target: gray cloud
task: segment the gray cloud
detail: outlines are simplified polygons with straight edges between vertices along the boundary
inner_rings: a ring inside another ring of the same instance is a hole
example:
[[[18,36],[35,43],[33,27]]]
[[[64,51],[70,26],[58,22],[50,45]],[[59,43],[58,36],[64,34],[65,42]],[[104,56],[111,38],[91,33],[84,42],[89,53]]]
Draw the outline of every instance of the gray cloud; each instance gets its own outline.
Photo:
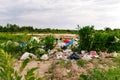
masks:
[[[117,27],[115,26],[120,26],[119,19],[120,21],[120,1],[118,0],[73,0],[75,1],[71,0],[0,0],[0,24],[4,25],[7,23],[13,23],[21,25],[29,25],[34,26],[40,28],[48,28],[46,27],[54,28],[73,29],[74,29],[78,26],[75,25],[79,24],[80,26],[91,25],[95,25],[95,28],[98,29],[102,29],[106,26],[113,28]]]

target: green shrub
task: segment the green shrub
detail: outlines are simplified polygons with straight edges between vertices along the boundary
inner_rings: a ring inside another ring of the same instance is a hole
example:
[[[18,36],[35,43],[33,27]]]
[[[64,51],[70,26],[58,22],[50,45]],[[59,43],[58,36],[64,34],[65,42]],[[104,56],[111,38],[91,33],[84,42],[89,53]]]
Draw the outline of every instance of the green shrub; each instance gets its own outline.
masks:
[[[20,55],[21,52],[22,54],[22,48],[20,47],[18,42],[13,42],[9,40],[9,41],[1,43],[0,46],[0,48],[7,52],[13,56],[16,57]]]
[[[36,40],[31,41],[29,40],[28,39],[27,44],[26,48],[28,48],[25,50],[31,53],[34,53],[35,52],[37,48],[39,48],[41,44],[39,44],[41,43],[36,41]]]
[[[47,52],[50,48],[50,50],[54,48],[55,46],[55,38],[51,35],[47,36],[43,39],[44,46],[44,48]]]
[[[120,51],[120,40],[118,40],[116,42],[116,37],[119,39],[120,38],[120,34],[119,36],[118,32],[112,31],[95,31],[93,26],[86,26],[82,28],[79,30],[79,34],[80,40],[79,38],[79,43],[78,47],[79,51],[83,50],[87,50],[88,51],[94,50],[99,52],[100,51],[104,51],[102,52],[106,51],[110,53],[115,51],[118,52]]]
[[[10,55],[7,54],[7,53],[0,49],[0,80],[16,80],[14,79],[20,80],[21,76],[15,71],[14,72],[13,66],[14,68],[14,58]]]
[[[92,50],[101,51],[106,51],[108,47],[106,47],[107,42],[108,38],[108,34],[99,32],[95,32],[97,33],[94,33],[94,37],[93,41]]]
[[[79,43],[80,43],[78,47],[79,49],[79,51],[84,50],[90,51],[91,50],[93,37],[94,27],[92,26],[86,26],[82,28],[80,28],[78,35],[79,33],[80,40],[79,38]]]
[[[120,49],[119,44],[120,46],[120,42],[116,42],[115,37],[115,35],[111,33],[111,35],[109,31],[109,33],[105,32],[101,33],[103,32],[96,32],[95,34],[94,32],[94,37],[93,41],[92,50],[100,51],[104,51],[102,52],[106,51],[110,53],[110,52],[119,51]]]

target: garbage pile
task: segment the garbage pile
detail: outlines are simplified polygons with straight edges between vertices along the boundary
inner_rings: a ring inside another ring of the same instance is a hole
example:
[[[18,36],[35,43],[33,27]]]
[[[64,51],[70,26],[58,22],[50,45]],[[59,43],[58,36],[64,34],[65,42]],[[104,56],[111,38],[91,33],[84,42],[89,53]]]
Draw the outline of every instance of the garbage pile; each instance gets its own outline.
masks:
[[[53,59],[57,59],[72,60],[82,59],[85,60],[91,60],[93,58],[98,58],[102,57],[106,58],[111,57],[115,57],[119,55],[116,52],[112,54],[101,53],[98,55],[99,54],[95,51],[92,51],[88,52],[84,50],[83,50],[79,53],[74,51],[70,48],[75,47],[78,45],[78,39],[70,39],[72,40],[66,39],[62,40],[62,38],[58,39],[56,39],[56,45],[54,49],[46,51],[44,49],[44,44],[39,43],[42,41],[40,39],[36,37],[32,37],[28,42],[23,42],[25,41],[18,42],[8,41],[4,43],[0,44],[0,47],[5,49],[6,50],[11,47],[11,50],[16,50],[16,52],[20,52],[21,49],[22,56],[21,54],[20,60],[24,60],[28,58],[35,59],[40,58],[38,59],[44,60]]]

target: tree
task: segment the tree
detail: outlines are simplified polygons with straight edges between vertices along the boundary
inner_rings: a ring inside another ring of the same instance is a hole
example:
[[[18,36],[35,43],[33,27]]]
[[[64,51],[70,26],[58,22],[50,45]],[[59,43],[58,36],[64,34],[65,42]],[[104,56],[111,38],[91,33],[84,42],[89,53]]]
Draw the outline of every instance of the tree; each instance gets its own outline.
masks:
[[[80,37],[79,42],[79,46],[78,47],[80,51],[83,50],[85,50],[90,51],[92,44],[92,38],[93,40],[92,36],[93,38],[94,26],[86,26],[82,28],[80,28],[80,29],[78,33],[79,33],[79,39]]]

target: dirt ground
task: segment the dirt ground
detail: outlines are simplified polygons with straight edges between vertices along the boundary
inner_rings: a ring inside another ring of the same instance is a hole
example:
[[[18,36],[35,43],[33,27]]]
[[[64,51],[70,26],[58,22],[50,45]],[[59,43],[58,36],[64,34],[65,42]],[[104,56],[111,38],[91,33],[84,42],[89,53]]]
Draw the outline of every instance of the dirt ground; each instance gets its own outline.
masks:
[[[110,68],[114,67],[114,63],[111,57],[109,58],[102,55],[104,54],[100,55],[100,58],[94,58],[91,60],[85,62],[88,62],[84,64],[86,65],[80,66],[79,66],[77,62],[79,60],[72,60],[68,61],[64,60],[60,60],[50,59],[46,61],[39,61],[31,60],[27,65],[22,73],[23,76],[27,71],[29,69],[37,67],[39,68],[34,72],[37,74],[41,77],[44,79],[42,80],[50,80],[48,79],[55,80],[79,80],[79,75],[82,74],[90,74],[87,72],[88,70],[91,71],[95,68],[96,68],[96,67],[104,70],[108,70]],[[17,61],[15,64],[15,70],[18,70],[22,62],[23,61]],[[46,76],[48,77],[45,77]]]
[[[56,38],[61,38],[72,39],[76,39],[74,38],[79,37],[75,34],[29,34],[27,35],[39,37],[41,38],[44,37],[48,35],[52,35]]]
[[[79,75],[82,74],[90,74],[90,73],[86,71],[92,71],[95,67],[96,69],[96,67],[104,70],[108,70],[108,69],[113,67],[114,69],[114,63],[112,59],[112,55],[110,54],[104,53],[100,53],[99,56],[101,57],[97,58],[94,58],[88,61],[86,61],[86,62],[83,66],[79,66],[77,62],[79,61],[77,60],[72,60],[68,61],[64,60],[51,59],[44,61],[39,61],[31,60],[27,65],[22,73],[22,75],[26,74],[27,71],[32,68],[38,67],[38,69],[34,72],[37,74],[41,77],[44,79],[42,80],[79,80]],[[77,36],[73,34],[61,34],[57,35],[59,34],[55,34],[53,35],[57,38],[62,38],[60,37],[65,38],[76,38]],[[14,69],[18,71],[22,62],[23,61],[16,61]],[[49,34],[36,34],[32,35],[30,34],[28,35],[35,36],[43,37],[47,35]]]

